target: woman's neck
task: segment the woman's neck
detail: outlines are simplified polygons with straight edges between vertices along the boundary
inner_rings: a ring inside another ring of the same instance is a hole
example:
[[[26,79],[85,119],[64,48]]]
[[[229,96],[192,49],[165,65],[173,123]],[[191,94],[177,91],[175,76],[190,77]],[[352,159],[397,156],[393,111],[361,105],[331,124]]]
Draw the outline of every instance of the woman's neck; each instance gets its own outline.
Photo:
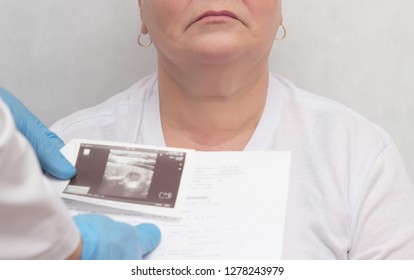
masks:
[[[268,88],[269,76],[267,63],[260,67],[261,63],[257,65],[242,65],[220,66],[209,65],[202,67],[193,66],[185,69],[169,69],[160,63],[158,72],[159,86],[161,119],[165,142],[168,146],[188,148],[199,150],[241,150],[246,146],[254,132],[261,117],[264,107]],[[255,69],[253,72],[248,69]]]

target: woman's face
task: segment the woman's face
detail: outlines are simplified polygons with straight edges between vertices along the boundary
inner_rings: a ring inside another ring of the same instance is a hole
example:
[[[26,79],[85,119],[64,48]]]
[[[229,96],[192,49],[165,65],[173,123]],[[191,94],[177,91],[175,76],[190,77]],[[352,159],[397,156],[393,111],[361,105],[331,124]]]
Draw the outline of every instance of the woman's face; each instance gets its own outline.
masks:
[[[149,33],[158,51],[160,58],[165,58],[176,63],[187,60],[198,60],[204,63],[223,63],[241,57],[253,57],[268,54],[274,41],[274,37],[282,21],[281,8],[281,0],[139,0],[143,33]]]

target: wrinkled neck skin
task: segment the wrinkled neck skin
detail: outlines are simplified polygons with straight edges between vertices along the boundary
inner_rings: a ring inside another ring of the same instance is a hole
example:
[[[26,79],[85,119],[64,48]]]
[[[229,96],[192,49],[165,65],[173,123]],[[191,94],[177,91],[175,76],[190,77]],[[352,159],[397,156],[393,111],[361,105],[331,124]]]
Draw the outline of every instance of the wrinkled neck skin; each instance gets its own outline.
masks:
[[[243,150],[254,132],[261,117],[264,107],[269,83],[268,55],[258,59],[252,59],[241,57],[228,62],[202,63],[196,60],[188,62],[173,62],[164,57],[159,52],[158,71],[161,119],[164,138],[167,146],[174,147],[188,148],[205,151],[236,150]]]

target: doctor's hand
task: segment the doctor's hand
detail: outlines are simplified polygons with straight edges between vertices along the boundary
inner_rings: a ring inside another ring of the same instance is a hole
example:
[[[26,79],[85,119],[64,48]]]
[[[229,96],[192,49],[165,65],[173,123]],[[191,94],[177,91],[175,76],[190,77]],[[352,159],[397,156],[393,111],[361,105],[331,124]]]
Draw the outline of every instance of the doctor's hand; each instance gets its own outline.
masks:
[[[161,234],[160,230],[155,225],[149,224],[142,224],[134,227],[124,223],[115,221],[105,216],[89,214],[74,216],[75,223],[79,229],[82,239],[82,252],[81,259],[86,260],[130,260],[141,259],[156,248],[160,242]]]
[[[60,152],[60,150],[64,145],[63,141],[55,134],[50,131],[45,125],[22,104],[18,99],[9,92],[0,87],[0,97],[9,107],[14,119],[17,128],[27,139],[31,144],[36,153],[42,168],[47,172],[55,177],[63,180],[72,178],[75,174],[76,170],[65,158]]]

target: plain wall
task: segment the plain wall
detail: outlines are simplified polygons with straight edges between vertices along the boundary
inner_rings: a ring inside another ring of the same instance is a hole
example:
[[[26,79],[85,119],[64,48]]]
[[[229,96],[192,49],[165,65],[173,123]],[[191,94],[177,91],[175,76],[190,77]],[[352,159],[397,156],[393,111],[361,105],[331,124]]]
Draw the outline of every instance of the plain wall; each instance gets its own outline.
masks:
[[[270,63],[271,70],[282,74],[301,87],[345,104],[381,126],[392,135],[407,165],[410,174],[414,177],[414,16],[414,1],[404,0],[387,1],[383,0],[283,0],[284,22],[289,34],[285,41],[275,43]],[[154,48],[142,49],[135,42],[140,29],[137,1],[101,0],[0,0],[0,85],[12,91],[36,114],[48,125],[72,112],[95,104],[128,87],[136,81],[157,69]]]

